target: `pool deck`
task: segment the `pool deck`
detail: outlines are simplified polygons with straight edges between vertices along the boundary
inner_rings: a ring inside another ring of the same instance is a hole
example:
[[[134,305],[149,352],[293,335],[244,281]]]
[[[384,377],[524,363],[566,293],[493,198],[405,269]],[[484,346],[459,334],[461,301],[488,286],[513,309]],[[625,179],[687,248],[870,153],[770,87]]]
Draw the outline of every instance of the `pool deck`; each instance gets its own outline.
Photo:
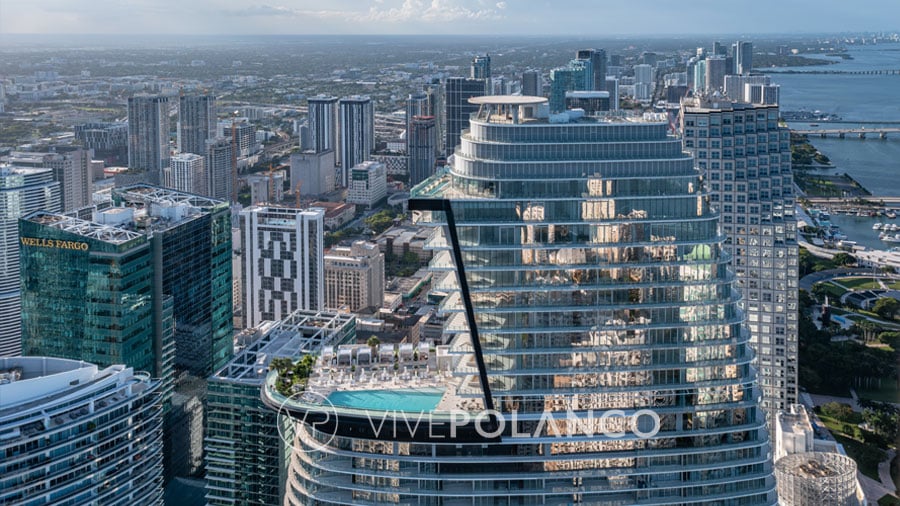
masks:
[[[400,393],[406,391],[420,395],[424,394],[441,395],[428,411],[435,412],[468,411],[481,411],[484,404],[479,389],[463,388],[464,382],[474,382],[472,374],[458,372],[465,360],[456,361],[456,366],[450,365],[445,361],[438,361],[436,356],[432,355],[426,359],[416,361],[406,360],[399,360],[397,369],[393,369],[395,362],[375,362],[362,366],[343,364],[339,365],[321,356],[301,398],[307,403],[321,404],[335,393],[375,391]],[[376,402],[373,406],[351,403],[348,405],[334,404],[339,407],[376,411],[381,409]],[[395,411],[404,411],[389,405],[386,410]],[[437,370],[440,363],[442,370]]]

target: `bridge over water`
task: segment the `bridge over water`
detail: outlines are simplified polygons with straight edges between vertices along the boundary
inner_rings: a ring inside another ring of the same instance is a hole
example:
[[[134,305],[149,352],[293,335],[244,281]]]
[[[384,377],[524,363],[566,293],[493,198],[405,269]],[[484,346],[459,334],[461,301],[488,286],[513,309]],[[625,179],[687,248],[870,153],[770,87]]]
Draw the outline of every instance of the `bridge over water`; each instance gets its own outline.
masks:
[[[822,75],[900,75],[900,69],[884,69],[862,70],[783,70],[765,69],[766,74],[799,74]]]
[[[872,138],[887,139],[888,134],[895,135],[900,133],[900,127],[868,128],[862,127],[858,128],[817,129],[801,130],[792,130],[792,133],[803,134],[810,136],[817,136],[823,138],[833,137],[842,138],[856,138],[861,139]]]

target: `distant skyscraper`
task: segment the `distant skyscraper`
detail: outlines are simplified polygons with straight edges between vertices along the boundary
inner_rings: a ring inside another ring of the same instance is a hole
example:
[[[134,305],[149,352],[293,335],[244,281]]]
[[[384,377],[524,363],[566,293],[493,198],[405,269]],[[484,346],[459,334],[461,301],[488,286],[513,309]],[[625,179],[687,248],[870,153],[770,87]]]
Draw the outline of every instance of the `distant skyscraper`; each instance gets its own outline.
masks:
[[[290,158],[290,179],[294,191],[300,191],[301,195],[310,196],[318,196],[335,190],[334,150],[330,150],[319,152],[315,152],[310,149],[299,153],[292,154]]]
[[[721,56],[712,56],[706,59],[706,80],[705,89],[707,93],[712,93],[717,91],[721,93],[724,88],[724,81],[725,77],[728,73],[726,58]]]
[[[536,70],[526,70],[522,76],[522,96],[542,96],[543,94],[542,77],[540,72]]]
[[[379,309],[383,304],[385,279],[384,256],[377,244],[363,241],[356,241],[349,247],[336,246],[327,251],[324,257],[325,287],[325,304],[328,309],[345,309],[351,312],[357,312],[369,308]]]
[[[115,123],[105,123],[94,122],[74,126],[75,137],[87,149],[94,149],[95,157],[107,161],[110,165],[123,164],[127,162],[128,150],[128,126],[127,122]]]
[[[204,157],[200,155],[192,153],[180,153],[173,156],[170,160],[170,167],[164,170],[163,177],[162,186],[180,191],[202,195],[207,193],[208,184],[206,172],[204,168]]]
[[[18,232],[18,219],[27,214],[41,210],[56,212],[61,211],[60,194],[60,184],[54,180],[52,170],[45,168],[22,168],[6,166],[0,166],[0,237],[0,356],[10,356],[19,355],[22,349],[21,318],[20,265],[20,238]]]
[[[619,111],[619,92],[618,79],[614,77],[606,77],[606,83],[605,90],[609,92],[610,102],[610,110],[615,111]]]
[[[410,94],[406,103],[406,138],[408,144],[411,126],[410,125],[414,117],[419,116],[429,116],[428,97],[423,91],[418,93]]]
[[[0,454],[5,455],[0,465],[0,476],[5,477],[0,492],[0,504],[106,504],[163,505],[162,412],[159,381],[123,365],[101,367],[81,361],[47,357],[0,358]]]
[[[556,113],[565,111],[565,100],[566,92],[573,91],[584,91],[588,88],[588,84],[592,84],[593,80],[589,61],[581,60],[574,60],[567,66],[554,69],[550,71],[550,87],[549,107],[551,112]]]
[[[414,186],[433,174],[435,164],[437,135],[435,118],[431,116],[415,116],[412,121],[408,135],[409,177],[409,187]]]
[[[444,307],[454,306],[444,325],[447,360],[423,347],[416,358],[412,345],[379,349],[375,358],[368,348],[325,350],[302,398],[278,394],[271,381],[263,386],[262,401],[297,420],[285,504],[417,502],[426,495],[433,504],[585,504],[774,505],[777,501],[768,440],[741,310],[721,245],[717,216],[709,207],[700,174],[665,120],[631,121],[585,117],[574,121],[540,118],[543,97],[484,97],[449,171],[435,178],[425,194],[413,193],[409,206],[436,229],[428,242],[437,250],[432,265],[436,284],[448,293]],[[421,378],[409,372],[388,384],[372,378],[367,362],[411,371],[427,353],[428,368],[446,371],[423,392]],[[328,425],[312,423],[321,419],[325,395],[339,413]],[[498,423],[480,422],[495,413]],[[369,392],[358,396],[361,381]]]
[[[148,177],[151,182],[159,182],[163,170],[169,166],[169,123],[168,98],[163,96],[134,96],[128,98],[128,168],[147,172]]]
[[[794,215],[794,196],[788,128],[778,126],[778,107],[734,102],[724,99],[696,98],[683,101],[681,127],[685,149],[695,155],[708,187],[712,206],[717,209],[721,228],[727,239],[725,245],[744,296],[743,307],[748,315],[750,335],[763,393],[763,407],[771,417],[798,401],[797,325],[798,269],[797,221]]]
[[[479,56],[474,57],[471,64],[470,78],[475,79],[484,79],[489,80],[492,78],[491,65],[491,59],[489,55]]]
[[[468,102],[469,98],[486,95],[487,80],[478,79],[455,78],[446,78],[444,98],[446,127],[444,148],[446,156],[452,155],[459,143],[460,135],[463,129],[467,128],[470,114],[477,111],[477,107]]]
[[[752,102],[745,95],[745,85],[750,84],[769,85],[771,80],[769,76],[763,75],[726,75],[724,79],[724,89],[726,97],[732,101],[741,102]]]
[[[704,59],[696,62],[694,69],[693,80],[693,91],[702,93],[706,91],[707,77],[707,61]]]
[[[607,59],[605,50],[601,49],[584,49],[577,52],[577,59],[582,60],[589,61],[591,74],[592,84],[589,90],[604,91],[607,71]]]
[[[343,98],[339,101],[340,121],[340,161],[342,169],[342,176],[341,185],[345,187],[349,186],[349,174],[351,168],[362,162],[370,159],[375,146],[374,123],[374,111],[371,99],[367,96],[352,96]]]
[[[649,64],[639,64],[634,66],[634,73],[635,91],[634,95],[637,100],[649,100],[652,98],[653,90],[653,67]]]
[[[243,305],[242,309],[245,328],[254,327],[265,321],[275,321],[285,318],[296,310],[321,310],[324,306],[324,267],[323,263],[324,233],[324,210],[319,208],[301,209],[260,206],[252,206],[240,212],[240,221],[242,248],[242,269]]]
[[[81,208],[92,204],[92,187],[91,166],[92,150],[79,147],[59,146],[52,152],[12,151],[7,158],[10,166],[26,168],[47,168],[52,169],[54,179],[60,183],[61,210],[66,212]]]
[[[735,73],[738,74],[749,74],[752,70],[752,65],[753,47],[752,42],[740,41],[733,46],[736,50],[733,56],[734,57]]]
[[[217,137],[206,142],[206,149],[205,168],[207,181],[205,195],[215,199],[229,202],[233,201],[234,169],[235,159],[233,153],[234,148],[232,139],[228,137]]]
[[[339,150],[336,144],[338,135],[337,106],[338,98],[331,96],[320,95],[308,98],[308,122],[310,141],[309,149],[317,153],[329,150]],[[304,150],[308,149],[304,145]]]
[[[713,55],[720,56],[727,56],[728,49],[727,46],[716,40],[713,44]]]
[[[203,156],[206,154],[206,142],[216,137],[217,118],[216,113],[216,100],[214,95],[185,95],[179,97],[179,104],[177,130],[178,149],[181,153],[191,153]]]

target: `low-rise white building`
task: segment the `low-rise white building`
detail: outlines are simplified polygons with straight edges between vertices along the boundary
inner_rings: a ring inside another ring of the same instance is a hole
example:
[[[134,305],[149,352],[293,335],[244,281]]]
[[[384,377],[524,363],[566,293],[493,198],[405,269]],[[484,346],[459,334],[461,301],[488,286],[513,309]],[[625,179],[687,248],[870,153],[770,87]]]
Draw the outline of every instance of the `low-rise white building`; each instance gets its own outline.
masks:
[[[387,186],[385,166],[381,163],[373,161],[365,161],[355,166],[350,169],[348,191],[346,202],[366,206],[370,208],[386,198],[387,194]]]

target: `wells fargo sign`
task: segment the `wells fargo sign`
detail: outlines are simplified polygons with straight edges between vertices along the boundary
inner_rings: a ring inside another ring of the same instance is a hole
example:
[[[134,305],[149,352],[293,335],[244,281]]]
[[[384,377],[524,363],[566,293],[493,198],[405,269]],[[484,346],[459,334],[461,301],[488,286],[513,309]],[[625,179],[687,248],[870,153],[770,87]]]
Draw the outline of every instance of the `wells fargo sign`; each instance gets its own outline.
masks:
[[[86,251],[90,248],[87,242],[68,241],[44,238],[20,237],[21,244],[27,246],[51,248]]]

